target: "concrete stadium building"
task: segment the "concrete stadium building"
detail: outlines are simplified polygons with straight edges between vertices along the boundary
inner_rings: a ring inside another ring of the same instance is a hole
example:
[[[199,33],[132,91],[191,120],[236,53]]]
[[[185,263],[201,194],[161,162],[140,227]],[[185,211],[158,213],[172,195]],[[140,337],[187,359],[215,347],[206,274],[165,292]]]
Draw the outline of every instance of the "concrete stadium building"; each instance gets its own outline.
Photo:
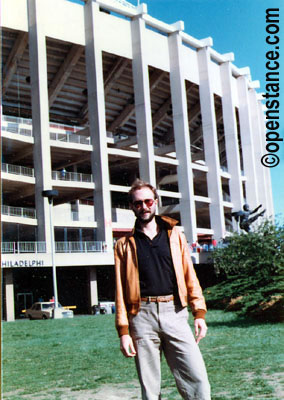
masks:
[[[2,51],[2,97],[1,120],[2,146],[2,240],[3,318],[13,321],[31,301],[48,300],[53,296],[52,277],[52,248],[50,214],[51,209],[54,231],[59,300],[63,305],[76,305],[78,313],[88,313],[98,301],[113,297],[113,241],[132,228],[135,218],[128,208],[127,193],[135,178],[139,177],[157,186],[160,197],[159,213],[178,219],[190,244],[198,242],[202,245],[225,238],[234,229],[231,212],[240,210],[245,202],[253,208],[260,204],[267,210],[266,215],[273,215],[273,208],[269,170],[261,165],[265,136],[264,114],[257,82],[251,80],[249,68],[236,68],[233,54],[220,54],[214,50],[212,38],[199,40],[185,33],[182,21],[169,25],[148,15],[145,3],[136,7],[122,0],[89,0],[78,4],[63,0],[1,0]],[[43,192],[52,189],[59,191],[51,207]],[[203,263],[203,253],[195,253],[195,264]]]

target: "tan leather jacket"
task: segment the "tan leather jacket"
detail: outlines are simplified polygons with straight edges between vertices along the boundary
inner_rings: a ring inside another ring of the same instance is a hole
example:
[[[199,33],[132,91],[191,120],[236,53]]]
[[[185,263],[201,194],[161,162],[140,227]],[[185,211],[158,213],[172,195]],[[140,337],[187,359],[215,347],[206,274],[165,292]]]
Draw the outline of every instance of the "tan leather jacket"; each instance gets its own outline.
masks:
[[[137,255],[135,240],[133,236],[134,229],[132,233],[118,240],[115,247],[116,296],[116,326],[119,336],[128,334],[128,314],[137,314],[140,308],[141,299],[140,294],[139,277]],[[192,313],[195,318],[204,318],[207,310],[201,288],[192,263],[185,235],[175,226],[177,221],[167,217],[161,217],[155,216],[166,222],[174,268],[176,275],[180,301],[183,307],[190,305]]]

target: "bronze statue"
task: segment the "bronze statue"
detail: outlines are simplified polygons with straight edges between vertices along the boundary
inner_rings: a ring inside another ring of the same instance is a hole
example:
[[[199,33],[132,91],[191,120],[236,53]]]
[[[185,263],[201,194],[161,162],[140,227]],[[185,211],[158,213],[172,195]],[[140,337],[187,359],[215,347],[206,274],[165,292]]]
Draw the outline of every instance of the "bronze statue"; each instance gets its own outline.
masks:
[[[247,232],[251,231],[250,230],[250,225],[255,221],[261,216],[263,216],[266,210],[265,209],[259,213],[255,215],[250,218],[250,215],[254,214],[263,206],[261,205],[260,205],[252,211],[250,209],[248,204],[244,204],[243,209],[243,211],[241,210],[237,212],[233,212],[232,215],[239,224],[239,227]]]

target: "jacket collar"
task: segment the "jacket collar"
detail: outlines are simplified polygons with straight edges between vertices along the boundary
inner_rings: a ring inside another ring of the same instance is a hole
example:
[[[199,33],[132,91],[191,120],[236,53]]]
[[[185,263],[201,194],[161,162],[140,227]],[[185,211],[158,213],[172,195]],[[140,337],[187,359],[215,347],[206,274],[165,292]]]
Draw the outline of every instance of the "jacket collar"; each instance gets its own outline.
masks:
[[[164,227],[166,230],[171,231],[178,222],[178,221],[172,218],[165,216],[161,216],[157,215],[155,216],[157,224]],[[135,232],[135,229],[137,229],[137,219],[135,225],[130,235],[131,236],[133,236]]]

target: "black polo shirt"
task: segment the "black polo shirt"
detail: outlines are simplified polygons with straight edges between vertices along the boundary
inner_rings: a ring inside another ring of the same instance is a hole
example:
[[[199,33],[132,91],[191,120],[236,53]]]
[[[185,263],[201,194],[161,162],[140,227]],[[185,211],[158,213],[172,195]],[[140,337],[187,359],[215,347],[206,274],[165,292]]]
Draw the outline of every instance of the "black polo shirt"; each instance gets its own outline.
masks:
[[[156,220],[159,224],[159,232],[152,240],[136,227],[134,235],[137,251],[141,297],[152,296],[157,296],[173,294],[177,293],[177,284],[170,248],[168,234],[163,221],[159,222]]]

